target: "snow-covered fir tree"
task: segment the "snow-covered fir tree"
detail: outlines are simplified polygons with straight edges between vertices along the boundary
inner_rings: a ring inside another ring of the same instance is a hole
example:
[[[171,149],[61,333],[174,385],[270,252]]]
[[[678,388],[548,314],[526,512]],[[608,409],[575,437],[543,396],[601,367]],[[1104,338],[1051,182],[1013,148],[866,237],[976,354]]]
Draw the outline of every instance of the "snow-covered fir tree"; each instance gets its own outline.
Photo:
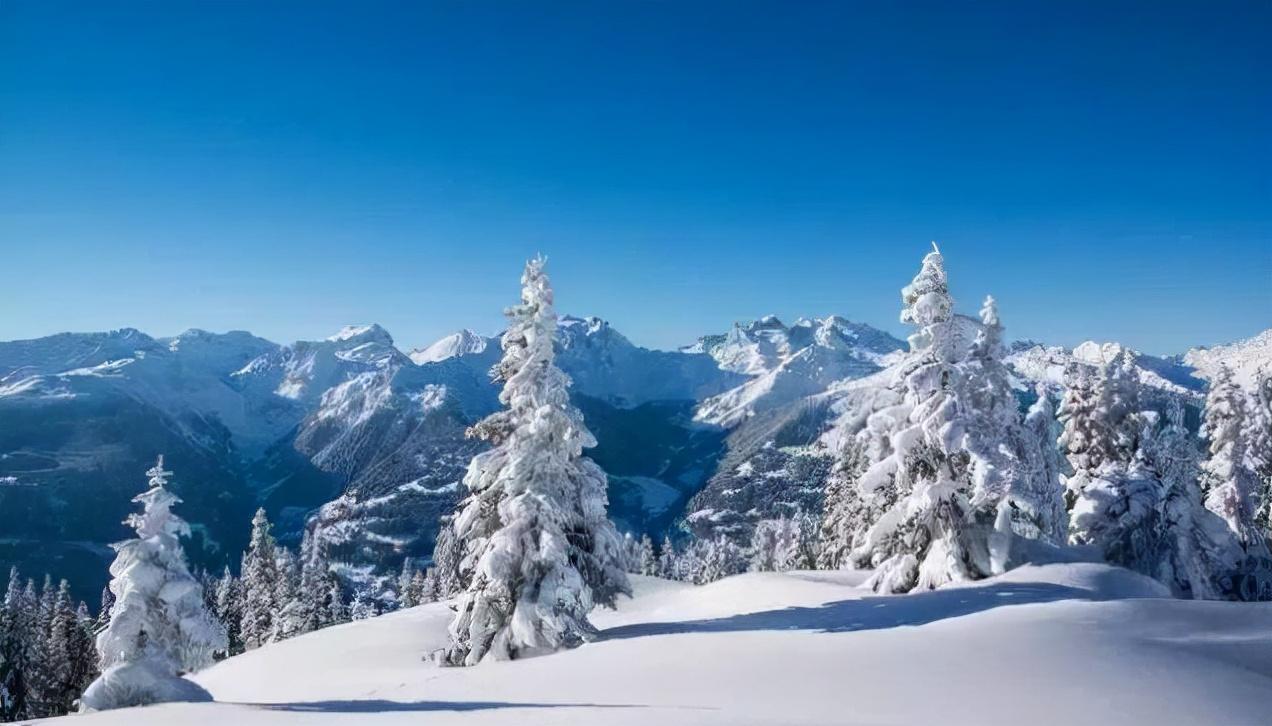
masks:
[[[132,500],[143,505],[142,513],[131,515],[126,523],[135,529],[138,537],[115,545],[117,556],[111,567],[111,589],[116,598],[108,628],[98,635],[97,644],[102,675],[89,686],[81,700],[81,710],[102,710],[178,700],[211,700],[205,690],[179,676],[211,664],[214,652],[226,648],[224,630],[204,609],[201,587],[188,570],[178,537],[189,533],[188,525],[170,511],[181,500],[166,489],[168,473],[160,456],[156,465],[147,472],[150,489]]]
[[[1198,453],[1195,442],[1185,426],[1183,406],[1173,399],[1168,406],[1164,420],[1158,430],[1145,437],[1140,449],[1142,457],[1161,483],[1157,568],[1152,575],[1165,584],[1178,596],[1196,599],[1215,599],[1227,596],[1236,567],[1239,549],[1222,519],[1204,508],[1200,491]]]
[[[467,589],[468,583],[463,566],[464,556],[454,531],[453,516],[446,516],[440,523],[433,556],[433,568],[440,594],[439,599],[449,598]],[[472,543],[475,549],[476,540]]]
[[[1249,436],[1246,430],[1248,422],[1246,395],[1234,381],[1230,370],[1222,365],[1209,386],[1201,434],[1207,442],[1209,455],[1204,464],[1202,481],[1208,509],[1222,517],[1244,547],[1266,548],[1266,537],[1254,521],[1260,506],[1258,499],[1260,484],[1247,455]]]
[[[268,642],[273,632],[275,616],[282,606],[278,599],[280,574],[278,568],[277,547],[270,531],[271,527],[264,509],[258,509],[251,523],[252,528],[248,548],[243,556],[241,569],[242,609],[239,636],[245,650],[252,650]]]
[[[859,543],[855,540],[866,528],[865,513],[858,487],[859,479],[866,466],[865,450],[857,438],[849,438],[841,447],[825,489],[817,565],[821,569],[840,569],[850,566],[852,549]]]
[[[114,595],[111,591],[108,584],[103,589],[100,598],[100,603],[98,613],[96,617],[94,631],[99,632],[105,628],[109,623],[110,614],[114,603]]]
[[[997,503],[990,499],[991,487],[981,486],[979,507],[989,515],[989,521],[978,520],[973,509],[973,457],[967,449],[970,421],[966,371],[961,367],[963,348],[953,321],[953,301],[949,293],[943,258],[935,244],[912,283],[903,289],[901,321],[916,327],[909,337],[910,352],[895,381],[902,403],[871,415],[866,434],[872,462],[858,481],[870,524],[851,555],[855,565],[876,567],[868,585],[880,593],[935,588],[949,582],[976,578],[991,574],[988,544]]]
[[[1063,476],[1065,472],[1064,462],[1060,455],[1058,444],[1060,434],[1056,411],[1045,386],[1039,383],[1035,390],[1036,399],[1030,406],[1024,418],[1024,426],[1029,442],[1033,447],[1027,460],[1032,491],[1021,497],[1018,490],[1009,500],[1013,506],[1013,529],[1024,537],[1060,545],[1068,541],[1068,517],[1064,495]]]
[[[657,568],[657,576],[666,579],[676,579],[676,572],[677,554],[673,543],[669,536],[665,536],[659,549]]]
[[[62,579],[57,592],[48,638],[48,655],[54,682],[49,694],[50,712],[54,714],[68,713],[74,710],[76,700],[97,676],[96,660],[97,654],[91,631],[91,620],[88,616],[87,609],[81,604],[78,609],[73,603],[67,581]]]
[[[1139,450],[1146,434],[1151,434],[1151,423],[1140,410],[1137,388],[1127,372],[1128,361],[1123,351],[1102,365],[1090,391],[1095,402],[1093,406],[1063,411],[1065,430],[1060,442],[1069,450],[1069,462],[1074,472],[1065,485],[1074,502],[1071,511],[1070,538],[1073,544],[1094,546],[1107,561],[1153,576],[1157,573],[1160,548],[1162,484]],[[1088,446],[1074,446],[1088,439],[1069,437],[1070,432],[1098,432],[1102,438]]]
[[[657,576],[659,570],[658,561],[654,551],[653,542],[647,533],[640,538],[637,559],[637,572],[642,575],[649,576]]]
[[[27,598],[17,568],[13,567],[10,571],[5,597],[0,607],[0,721],[12,721],[35,717],[28,699],[30,688],[30,676],[33,657],[32,646],[36,632],[34,628],[36,601]]]
[[[606,475],[581,452],[597,443],[568,399],[569,378],[554,364],[554,343],[557,321],[543,258],[528,261],[522,280],[522,303],[508,310],[509,326],[502,338],[503,356],[495,375],[504,385],[499,398],[505,408],[474,426],[474,433],[490,442],[494,448],[475,456],[463,481],[470,493],[454,521],[454,530],[473,577],[459,603],[444,661],[454,665],[473,665],[489,654],[496,659],[511,659],[579,645],[596,633],[587,616],[595,604],[613,605],[617,596],[630,591],[623,565],[622,541],[607,516]]]
[[[227,564],[217,582],[213,612],[225,628],[227,635],[227,649],[221,653],[222,657],[239,654],[244,651],[240,633],[240,625],[242,618],[242,597],[240,581],[233,576]]]

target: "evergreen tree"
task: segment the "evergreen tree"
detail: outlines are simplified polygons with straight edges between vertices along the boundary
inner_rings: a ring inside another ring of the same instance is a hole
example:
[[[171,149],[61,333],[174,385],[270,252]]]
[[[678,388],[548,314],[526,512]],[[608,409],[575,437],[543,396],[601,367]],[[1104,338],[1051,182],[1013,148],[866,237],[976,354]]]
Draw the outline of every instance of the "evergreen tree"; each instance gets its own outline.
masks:
[[[115,601],[115,597],[108,585],[103,587],[98,614],[94,626],[94,631],[99,632],[105,629],[109,624],[112,607]]]
[[[678,579],[676,575],[677,567],[677,555],[673,544],[669,536],[665,536],[659,551],[658,562],[658,576],[667,579]]]
[[[240,581],[233,576],[227,564],[217,582],[213,612],[226,630],[227,637],[226,648],[220,655],[226,657],[242,653],[244,649],[240,632],[240,625],[242,618],[242,594]]]
[[[402,568],[397,581],[398,601],[398,607],[402,609],[414,607],[420,604],[420,594],[413,584],[419,571],[411,566],[410,557],[404,559]]]
[[[858,545],[857,536],[866,529],[865,512],[858,489],[858,483],[866,465],[865,452],[862,444],[857,438],[850,438],[842,446],[827,482],[824,498],[817,566],[822,569],[838,569],[848,567],[851,563],[850,555],[854,547]]]
[[[275,615],[283,604],[279,602],[280,576],[278,569],[277,548],[270,532],[270,524],[263,509],[258,509],[252,521],[252,529],[248,548],[243,557],[241,569],[242,577],[242,617],[239,632],[245,650],[252,650],[269,642],[273,631]]]
[[[437,575],[435,568],[430,567],[424,573],[422,581],[419,587],[421,603],[426,603],[437,602],[444,599],[441,587],[441,582]]]
[[[211,664],[214,652],[225,648],[225,632],[205,610],[200,586],[187,568],[178,536],[189,534],[189,526],[169,509],[182,501],[165,488],[171,472],[164,471],[162,455],[148,473],[150,488],[132,500],[143,505],[143,513],[130,515],[126,523],[136,530],[137,538],[114,545],[117,555],[111,566],[111,589],[116,598],[109,626],[96,638],[103,673],[86,690],[81,701],[81,710],[102,710],[178,700],[210,700],[210,695],[190,681],[179,678],[182,673],[194,671]]]
[[[987,513],[989,521],[979,521],[972,510],[974,456],[967,450],[971,417],[966,373],[960,365],[964,349],[952,320],[953,301],[949,294],[943,258],[935,246],[912,283],[902,290],[902,322],[916,326],[909,338],[910,352],[896,379],[902,403],[885,412],[878,412],[867,425],[874,442],[868,449],[876,457],[858,482],[871,522],[851,556],[855,564],[876,567],[867,585],[879,592],[905,592],[914,588],[931,589],[952,581],[974,579],[991,573],[988,543],[997,506],[986,476],[978,478],[978,508]]]
[[[1024,425],[1033,449],[1029,454],[1031,490],[1022,496],[1020,491],[1014,492],[1009,501],[1013,507],[1013,526],[1016,532],[1026,537],[1060,545],[1067,541],[1068,521],[1062,478],[1065,466],[1058,449],[1059,429],[1056,412],[1044,385],[1040,384],[1034,389],[1037,397],[1025,416]]]
[[[17,568],[13,567],[10,571],[8,583],[3,603],[0,603],[0,721],[11,721],[34,717],[31,706],[28,701],[31,660],[30,644],[31,640],[30,624],[34,622],[33,603],[28,601],[22,588]]]
[[[469,582],[463,567],[463,553],[454,531],[454,516],[446,516],[440,523],[433,558],[433,567],[442,599],[451,597],[467,589]],[[474,549],[477,542],[473,541]]]
[[[657,576],[659,568],[652,541],[647,533],[640,538],[637,559],[637,573],[647,576]]]
[[[453,523],[473,578],[459,602],[445,661],[454,665],[473,665],[489,654],[500,660],[580,645],[596,633],[587,616],[594,604],[612,606],[618,594],[631,592],[622,565],[622,542],[606,514],[606,475],[582,451],[597,444],[568,398],[569,379],[554,363],[553,346],[557,322],[543,258],[528,262],[523,277],[522,304],[508,310],[510,325],[502,338],[503,356],[495,375],[504,385],[499,400],[507,407],[475,425],[473,434],[490,442],[494,448],[473,458],[464,480],[470,494]]]
[[[1248,436],[1245,430],[1248,418],[1245,395],[1233,380],[1229,369],[1222,365],[1211,384],[1207,397],[1201,435],[1208,443],[1209,458],[1203,464],[1203,482],[1207,508],[1222,517],[1245,548],[1266,549],[1265,536],[1256,525],[1255,516],[1260,507],[1258,496],[1260,487],[1247,455]]]

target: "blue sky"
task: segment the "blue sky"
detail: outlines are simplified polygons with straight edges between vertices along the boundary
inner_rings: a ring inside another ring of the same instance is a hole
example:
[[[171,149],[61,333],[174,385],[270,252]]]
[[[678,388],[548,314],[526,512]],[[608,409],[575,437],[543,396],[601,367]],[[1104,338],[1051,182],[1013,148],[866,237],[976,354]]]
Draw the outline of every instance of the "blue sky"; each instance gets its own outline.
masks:
[[[960,309],[974,313],[986,292],[998,297],[1009,335],[1069,344],[1096,337],[1162,353],[1244,337],[1272,325],[1272,16],[1270,3],[697,3],[55,2],[6,0],[0,14],[0,340],[131,325],[162,336],[191,327],[249,330],[279,341],[327,336],[346,323],[378,321],[408,348],[463,326],[494,333],[527,256],[545,252],[562,311],[603,316],[640,344],[666,348],[769,312],[787,318],[838,313],[900,333],[898,295],[933,238],[942,242]]]

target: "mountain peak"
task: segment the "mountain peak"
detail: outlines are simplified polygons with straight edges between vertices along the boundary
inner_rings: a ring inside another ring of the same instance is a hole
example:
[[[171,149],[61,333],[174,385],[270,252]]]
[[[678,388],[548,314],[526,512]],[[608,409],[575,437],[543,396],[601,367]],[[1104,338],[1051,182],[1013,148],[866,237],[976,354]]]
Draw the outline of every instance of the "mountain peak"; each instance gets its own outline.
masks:
[[[373,324],[357,326],[349,325],[344,327],[336,334],[327,338],[327,342],[355,342],[359,344],[377,342],[390,346],[394,344],[392,337],[381,325]]]
[[[417,349],[410,352],[409,356],[413,362],[419,365],[441,361],[446,359],[485,352],[493,341],[470,329],[463,329],[438,340],[422,349]]]

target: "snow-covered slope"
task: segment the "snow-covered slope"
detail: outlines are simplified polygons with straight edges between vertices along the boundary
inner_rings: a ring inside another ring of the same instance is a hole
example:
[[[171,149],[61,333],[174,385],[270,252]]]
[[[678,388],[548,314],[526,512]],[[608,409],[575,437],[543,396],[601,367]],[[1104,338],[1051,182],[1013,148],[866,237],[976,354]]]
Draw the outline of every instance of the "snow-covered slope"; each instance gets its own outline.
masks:
[[[1211,380],[1220,365],[1225,365],[1233,372],[1235,381],[1248,390],[1252,390],[1261,376],[1272,377],[1272,327],[1252,337],[1227,345],[1216,346],[1209,348],[1193,348],[1183,355],[1183,362],[1196,370],[1196,375],[1207,380]]]
[[[602,638],[579,649],[522,661],[485,663],[472,668],[439,668],[421,657],[444,645],[450,610],[439,603],[325,630],[230,659],[194,676],[219,702],[169,705],[70,717],[63,722],[88,726],[174,726],[215,723],[267,726],[290,724],[518,724],[696,724],[1022,724],[1221,724],[1239,726],[1265,724],[1272,702],[1272,605],[1182,601],[1164,598],[1161,586],[1135,574],[1102,565],[1072,564],[1022,568],[977,584],[909,595],[875,598],[853,587],[863,576],[853,572],[757,573],[733,577],[702,587],[635,577],[636,596],[613,611],[594,614]]]

